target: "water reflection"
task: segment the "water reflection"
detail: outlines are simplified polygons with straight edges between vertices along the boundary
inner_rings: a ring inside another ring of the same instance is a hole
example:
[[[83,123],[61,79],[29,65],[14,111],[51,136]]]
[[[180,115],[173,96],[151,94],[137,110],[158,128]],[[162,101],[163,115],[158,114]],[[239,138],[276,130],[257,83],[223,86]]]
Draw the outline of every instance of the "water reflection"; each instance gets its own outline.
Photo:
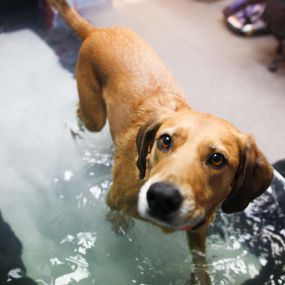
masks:
[[[98,150],[89,148],[88,143],[78,146],[82,157],[83,167],[78,171],[65,170],[57,177],[55,190],[56,198],[62,203],[57,217],[46,224],[44,235],[49,236],[54,240],[56,249],[49,257],[49,261],[45,265],[44,270],[50,272],[52,277],[39,280],[44,284],[71,284],[75,279],[80,284],[181,284],[185,284],[191,267],[191,259],[183,233],[165,235],[154,227],[143,222],[135,221],[135,225],[122,232],[118,235],[112,231],[112,226],[106,219],[108,212],[105,202],[106,194],[111,184],[112,148]],[[274,284],[283,284],[285,279],[284,264],[285,237],[284,233],[285,197],[285,184],[281,177],[276,177],[270,189],[258,199],[243,213],[236,215],[227,215],[219,212],[215,223],[209,230],[208,250],[209,268],[214,284],[226,285]]]
[[[37,283],[46,285],[83,284],[106,284],[110,285],[125,284],[145,284],[152,285],[156,284],[181,285],[188,279],[191,266],[191,260],[184,234],[178,233],[171,235],[165,235],[156,228],[143,222],[138,221],[126,231],[118,235],[112,230],[112,225],[107,221],[106,217],[108,210],[105,204],[105,196],[111,184],[112,148],[90,143],[90,139],[86,138],[75,145],[79,155],[73,160],[77,163],[81,160],[80,167],[76,168],[71,165],[67,168],[55,171],[54,176],[50,178],[52,186],[44,192],[48,197],[37,196],[38,203],[43,205],[40,199],[49,199],[49,209],[43,208],[39,219],[35,216],[31,217],[26,224],[34,224],[40,232],[40,238],[29,236],[29,242],[25,241],[25,262],[28,266],[28,271]],[[209,230],[208,251],[209,267],[214,284],[221,285],[284,284],[284,245],[285,241],[284,222],[285,207],[284,203],[285,195],[284,181],[280,177],[276,177],[270,189],[261,197],[254,202],[245,212],[238,215],[227,215],[219,213],[216,222]],[[21,272],[25,272],[25,267],[21,264],[12,268],[22,268]],[[28,199],[35,199],[34,193],[30,193]],[[16,242],[16,248],[21,250],[20,243]],[[7,275],[7,271],[0,276]],[[14,275],[18,271],[12,271]],[[25,235],[29,233],[24,230]],[[8,237],[10,241],[14,238]]]
[[[228,259],[226,252],[217,261],[212,261],[212,272],[216,275],[218,267],[225,272],[225,277],[224,284],[235,284],[235,275],[240,275],[249,276],[248,280],[244,281],[242,285],[259,284],[284,284],[285,280],[285,270],[284,266],[285,260],[285,233],[284,229],[285,213],[285,187],[284,180],[277,172],[270,189],[257,199],[242,213],[229,217],[222,213],[219,213],[217,220],[211,229],[211,236],[216,244],[218,244],[218,248],[211,246],[215,249],[225,250],[232,255]]]

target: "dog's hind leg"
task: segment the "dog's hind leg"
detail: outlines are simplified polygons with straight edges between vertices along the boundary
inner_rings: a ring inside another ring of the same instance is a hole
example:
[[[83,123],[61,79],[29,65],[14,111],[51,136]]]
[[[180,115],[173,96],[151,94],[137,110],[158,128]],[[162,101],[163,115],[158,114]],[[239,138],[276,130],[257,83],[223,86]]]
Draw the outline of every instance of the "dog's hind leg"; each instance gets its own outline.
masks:
[[[102,85],[99,80],[90,58],[88,58],[85,54],[79,56],[76,69],[77,85],[80,100],[77,113],[80,120],[84,124],[87,129],[91,131],[96,132],[100,131],[104,127],[106,120],[106,108],[104,100],[102,94]]]

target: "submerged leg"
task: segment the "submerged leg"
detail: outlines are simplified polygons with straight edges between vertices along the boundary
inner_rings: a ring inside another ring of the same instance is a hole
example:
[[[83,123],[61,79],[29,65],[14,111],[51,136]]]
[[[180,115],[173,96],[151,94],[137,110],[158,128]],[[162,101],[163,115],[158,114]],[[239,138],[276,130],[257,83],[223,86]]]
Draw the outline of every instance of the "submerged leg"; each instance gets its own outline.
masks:
[[[125,235],[130,226],[134,226],[134,222],[132,218],[121,212],[112,210],[109,212],[108,212],[106,217],[108,221],[112,224],[112,228],[114,232],[120,235]]]
[[[193,264],[193,268],[191,274],[191,279],[189,284],[194,285],[211,285],[211,281],[210,276],[208,270],[206,257],[205,252],[206,231],[207,227],[202,227],[204,228],[199,229],[199,231],[195,232],[188,231],[187,234],[188,242],[192,255]]]

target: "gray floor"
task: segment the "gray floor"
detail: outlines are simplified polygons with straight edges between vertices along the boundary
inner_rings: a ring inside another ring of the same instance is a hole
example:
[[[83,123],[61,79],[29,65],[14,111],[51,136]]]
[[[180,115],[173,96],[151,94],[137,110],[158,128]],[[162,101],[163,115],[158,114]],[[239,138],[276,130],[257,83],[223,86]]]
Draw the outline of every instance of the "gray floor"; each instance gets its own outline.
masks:
[[[214,114],[230,120],[243,130],[254,134],[261,148],[272,162],[285,157],[285,133],[284,129],[285,115],[285,69],[280,69],[277,74],[269,73],[266,67],[273,57],[276,44],[274,39],[269,36],[256,38],[243,38],[233,35],[224,27],[221,10],[229,2],[221,1],[210,3],[192,0],[122,0],[106,1],[100,0],[94,1],[86,0],[78,3],[81,13],[97,26],[124,25],[130,27],[145,38],[163,59],[172,71],[183,89],[191,105],[196,109]],[[0,34],[0,71],[1,85],[0,89],[2,106],[7,107],[2,114],[4,119],[10,116],[17,120],[16,110],[21,109],[21,104],[28,104],[27,100],[33,100],[32,96],[39,97],[54,98],[58,93],[69,94],[76,101],[75,79],[67,74],[65,70],[51,64],[50,57],[53,57],[53,53],[41,38],[32,31],[20,29],[14,32]],[[10,128],[13,128],[14,121],[9,120]],[[61,80],[54,80],[55,73]],[[18,101],[15,94],[21,94]],[[14,96],[16,101],[9,102]]]

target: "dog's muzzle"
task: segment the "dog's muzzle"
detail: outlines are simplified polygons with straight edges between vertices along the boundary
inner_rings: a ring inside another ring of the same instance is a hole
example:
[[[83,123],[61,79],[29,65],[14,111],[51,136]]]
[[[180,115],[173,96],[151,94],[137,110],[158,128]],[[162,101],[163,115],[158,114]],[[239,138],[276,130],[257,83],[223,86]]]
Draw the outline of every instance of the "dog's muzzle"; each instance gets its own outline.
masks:
[[[182,204],[183,198],[179,190],[172,185],[164,182],[156,182],[150,186],[147,192],[147,201],[149,209],[149,215],[155,218],[161,219],[163,221],[167,221],[167,217],[178,210]]]
[[[191,231],[197,229],[204,224],[206,220],[204,213],[194,217],[193,216],[195,209],[195,202],[192,200],[186,200],[182,195],[180,190],[173,184],[167,182],[163,182],[157,177],[151,177],[142,187],[139,194],[138,205],[138,211],[141,217],[151,221],[158,225],[175,230]]]

